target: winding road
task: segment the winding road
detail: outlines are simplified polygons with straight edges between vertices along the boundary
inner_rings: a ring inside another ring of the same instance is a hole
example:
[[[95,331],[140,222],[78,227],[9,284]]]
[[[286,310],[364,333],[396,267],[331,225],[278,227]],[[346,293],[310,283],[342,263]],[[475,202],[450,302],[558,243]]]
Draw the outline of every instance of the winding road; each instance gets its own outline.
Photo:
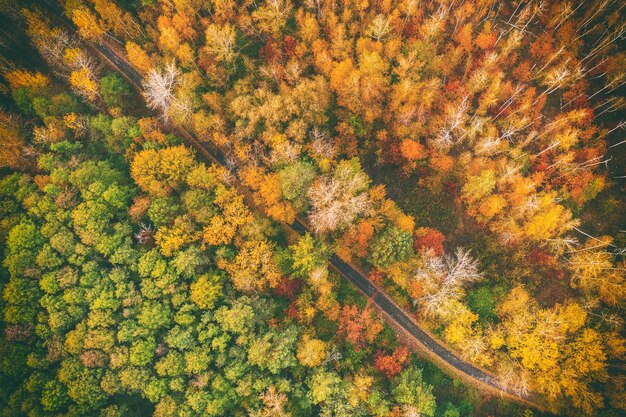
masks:
[[[428,331],[423,328],[378,287],[358,270],[335,255],[331,255],[330,264],[343,276],[355,285],[384,313],[383,317],[395,328],[400,328],[408,335],[415,346],[424,354],[454,376],[474,385],[479,388],[541,410],[546,410],[539,396],[533,393],[521,394],[501,384],[494,375],[463,360],[435,339]],[[142,76],[117,52],[105,43],[97,43],[87,42],[88,46],[108,63],[110,67],[129,81],[138,92],[142,92]],[[211,162],[225,165],[226,159],[222,151],[208,143],[202,142],[194,135],[185,129],[179,128],[170,129],[184,138],[186,142]],[[55,19],[72,32],[76,31],[72,24],[56,8],[52,1],[44,0]],[[303,235],[311,232],[302,220],[298,219],[293,223],[287,226],[299,234]],[[236,181],[239,188],[244,187]]]

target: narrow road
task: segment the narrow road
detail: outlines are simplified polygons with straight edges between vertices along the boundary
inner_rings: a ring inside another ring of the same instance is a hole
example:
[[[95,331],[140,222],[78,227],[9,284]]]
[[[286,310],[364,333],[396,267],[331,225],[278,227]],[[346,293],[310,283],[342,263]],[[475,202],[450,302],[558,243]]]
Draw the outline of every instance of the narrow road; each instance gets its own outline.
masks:
[[[330,259],[331,265],[345,277],[353,283],[384,312],[393,323],[401,328],[429,354],[444,362],[455,375],[479,387],[532,407],[543,410],[536,394],[521,395],[500,383],[495,376],[465,361],[453,353],[438,341],[429,333],[421,327],[387,295],[359,271],[333,254]],[[90,47],[104,59],[112,68],[123,76],[141,93],[142,89],[142,77],[126,60],[105,43],[87,43]],[[174,128],[174,132],[179,134],[194,148],[213,163],[224,165],[225,161],[223,152],[215,147],[201,141],[193,134],[182,128]],[[303,221],[296,219],[294,223],[287,226],[300,235],[311,233]],[[54,14],[73,34],[76,30],[71,23],[54,8],[51,9]],[[43,1],[51,6],[50,0]]]

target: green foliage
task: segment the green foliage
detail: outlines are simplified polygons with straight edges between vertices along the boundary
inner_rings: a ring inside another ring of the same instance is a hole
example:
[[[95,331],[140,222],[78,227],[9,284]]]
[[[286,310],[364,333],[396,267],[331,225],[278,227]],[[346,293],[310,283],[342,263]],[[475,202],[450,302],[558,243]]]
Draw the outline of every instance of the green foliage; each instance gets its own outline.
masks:
[[[422,414],[428,416],[433,416],[435,411],[435,398],[432,393],[433,387],[425,383],[422,376],[422,370],[411,366],[404,369],[392,382],[392,393],[395,399],[398,403],[403,404],[409,409],[418,414]]]
[[[144,366],[152,362],[155,353],[156,345],[155,339],[152,337],[145,339],[141,339],[133,342],[130,348],[130,355],[129,359],[131,364],[139,366]]]
[[[268,370],[275,375],[285,368],[294,367],[297,363],[295,356],[295,344],[298,337],[298,333],[296,329],[292,327],[281,332],[271,331],[266,333],[260,338],[255,339],[251,344],[248,350],[248,360],[250,364],[259,366],[260,368]]]
[[[381,267],[385,267],[390,265],[395,262],[401,261],[407,258],[413,251],[413,241],[410,233],[399,229],[395,226],[389,226],[378,236],[377,236],[372,244],[370,257],[373,265]]]
[[[132,90],[130,86],[121,76],[116,73],[109,73],[100,79],[100,89],[104,103],[109,107],[119,107],[124,110],[128,110],[132,102]]]
[[[331,252],[322,239],[317,239],[308,234],[299,238],[297,244],[290,246],[293,261],[292,266],[295,276],[302,277],[308,277],[311,273],[317,269],[326,267]]]
[[[315,166],[312,163],[299,161],[287,166],[278,172],[282,195],[288,200],[294,202],[297,208],[301,210],[306,209],[306,198],[307,192],[317,174]]]
[[[69,403],[70,399],[67,393],[66,387],[57,380],[51,380],[46,383],[42,392],[41,403],[45,411],[51,411],[49,412],[59,411]]]
[[[8,235],[6,244],[7,252],[6,258],[4,259],[3,264],[9,271],[12,276],[23,275],[26,269],[32,267],[35,263],[36,256],[39,248],[43,245],[43,240],[36,226],[31,222],[23,222],[12,228]]]
[[[468,306],[482,318],[487,320],[491,320],[495,318],[496,299],[491,289],[485,286],[468,291]]]
[[[35,116],[35,111],[34,106],[27,89],[22,87],[12,90],[12,96],[14,102],[18,108],[24,115],[29,116]]]
[[[181,212],[181,206],[171,197],[157,197],[152,199],[148,212],[148,217],[153,224],[158,227],[162,225],[170,224]]]

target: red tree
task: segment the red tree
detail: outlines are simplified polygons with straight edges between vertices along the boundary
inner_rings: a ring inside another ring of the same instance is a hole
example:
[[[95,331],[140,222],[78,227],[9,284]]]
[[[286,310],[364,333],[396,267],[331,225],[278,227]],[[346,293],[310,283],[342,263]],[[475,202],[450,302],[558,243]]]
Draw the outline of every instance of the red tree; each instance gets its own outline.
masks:
[[[391,380],[395,376],[400,373],[409,359],[410,353],[406,347],[402,346],[395,350],[392,354],[388,355],[384,354],[384,352],[379,350],[375,355],[374,364],[375,368],[384,375],[387,379]]]
[[[428,228],[420,228],[416,230],[414,238],[414,249],[417,251],[421,251],[431,249],[436,256],[442,256],[444,252],[443,242],[445,241],[445,237],[439,230]]]
[[[360,311],[356,305],[343,307],[339,320],[339,333],[341,334],[359,350],[364,347],[365,343],[371,343],[382,330],[382,325],[375,314],[368,306]]]

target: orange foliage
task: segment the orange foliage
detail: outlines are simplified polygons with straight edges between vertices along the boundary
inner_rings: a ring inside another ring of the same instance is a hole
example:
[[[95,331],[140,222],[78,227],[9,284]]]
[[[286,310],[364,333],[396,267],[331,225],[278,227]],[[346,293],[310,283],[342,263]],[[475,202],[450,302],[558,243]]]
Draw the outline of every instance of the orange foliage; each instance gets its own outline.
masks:
[[[375,313],[368,307],[361,310],[355,305],[344,306],[339,317],[339,332],[344,335],[347,340],[354,345],[355,349],[359,350],[363,348],[366,343],[372,343],[383,328],[382,324]]]
[[[376,354],[374,360],[374,367],[389,380],[390,380],[400,373],[410,358],[410,352],[405,346],[401,346],[389,355],[385,355],[380,349]]]
[[[410,161],[421,159],[425,157],[425,150],[423,146],[417,141],[409,139],[405,139],[400,146],[401,153],[403,157]]]

